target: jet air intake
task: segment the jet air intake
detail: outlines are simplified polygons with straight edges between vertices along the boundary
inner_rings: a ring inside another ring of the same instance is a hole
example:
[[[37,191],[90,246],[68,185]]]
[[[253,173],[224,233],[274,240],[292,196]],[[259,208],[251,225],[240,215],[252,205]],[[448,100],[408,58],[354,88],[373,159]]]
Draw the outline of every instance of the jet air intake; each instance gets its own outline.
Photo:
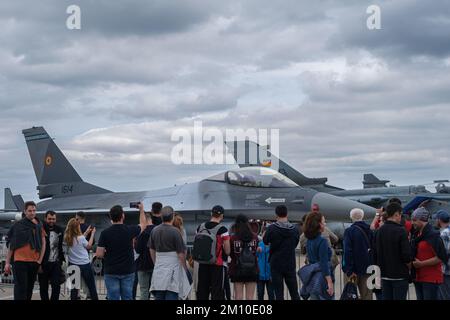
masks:
[[[350,222],[349,214],[352,209],[357,208],[364,210],[365,214],[365,219],[373,219],[376,213],[376,209],[360,203],[344,198],[335,196],[325,193],[316,193],[313,197],[311,202],[312,210],[315,205],[318,206],[319,211],[325,215],[326,219],[337,221],[344,221],[346,216]]]

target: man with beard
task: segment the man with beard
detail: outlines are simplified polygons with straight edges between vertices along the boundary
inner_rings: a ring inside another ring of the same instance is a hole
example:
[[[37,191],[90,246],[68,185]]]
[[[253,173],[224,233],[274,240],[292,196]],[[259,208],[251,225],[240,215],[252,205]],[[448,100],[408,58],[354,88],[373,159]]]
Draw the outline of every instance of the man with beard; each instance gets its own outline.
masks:
[[[62,272],[62,264],[65,260],[62,246],[64,231],[62,227],[56,225],[56,213],[53,211],[47,211],[45,215],[44,227],[46,244],[46,248],[40,269],[39,268],[38,276],[40,288],[40,292],[41,300],[49,301],[49,295],[48,291],[49,281],[52,289],[51,300],[59,300]]]
[[[439,287],[443,282],[443,277],[442,268],[443,262],[447,262],[447,253],[439,232],[435,230],[429,222],[430,213],[424,208],[419,208],[412,213],[412,222],[416,231],[412,240],[412,246],[415,259],[413,263],[415,271],[415,278],[414,282],[416,290],[417,300],[438,300]]]

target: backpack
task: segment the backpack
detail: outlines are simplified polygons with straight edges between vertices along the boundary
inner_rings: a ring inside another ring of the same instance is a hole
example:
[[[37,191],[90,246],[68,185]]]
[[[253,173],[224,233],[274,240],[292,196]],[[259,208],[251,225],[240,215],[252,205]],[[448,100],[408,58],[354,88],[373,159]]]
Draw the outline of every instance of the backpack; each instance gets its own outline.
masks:
[[[355,283],[351,281],[349,281],[345,286],[341,296],[340,299],[341,300],[359,300],[358,294],[357,287]]]
[[[255,254],[252,252],[251,247],[249,243],[244,243],[243,248],[237,259],[236,268],[236,276],[240,278],[241,277],[251,277],[255,275],[257,270],[257,260]]]
[[[199,230],[195,236],[193,246],[193,250],[192,255],[194,260],[201,264],[215,264],[217,260],[216,252],[217,236],[218,231],[223,225],[219,224],[213,228],[209,229],[205,227],[206,223],[203,223],[199,228]]]

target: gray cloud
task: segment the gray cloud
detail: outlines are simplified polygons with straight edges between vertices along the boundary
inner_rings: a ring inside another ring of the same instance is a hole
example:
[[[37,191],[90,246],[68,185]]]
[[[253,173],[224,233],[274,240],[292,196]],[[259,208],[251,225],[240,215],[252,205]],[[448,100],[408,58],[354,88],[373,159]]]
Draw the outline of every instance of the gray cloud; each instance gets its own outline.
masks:
[[[337,36],[330,41],[330,49],[334,47],[345,48],[352,47],[361,48],[381,54],[397,61],[407,59],[416,56],[430,56],[440,58],[447,57],[450,53],[450,35],[448,31],[450,26],[450,21],[448,17],[450,13],[450,7],[446,0],[433,1],[433,5],[419,0],[401,0],[399,1],[379,1],[375,3],[363,1],[353,6],[353,10],[344,12],[340,9],[335,11],[336,16],[339,26]],[[368,15],[360,15],[370,3],[380,5],[382,29],[370,31],[366,27],[366,19]]]

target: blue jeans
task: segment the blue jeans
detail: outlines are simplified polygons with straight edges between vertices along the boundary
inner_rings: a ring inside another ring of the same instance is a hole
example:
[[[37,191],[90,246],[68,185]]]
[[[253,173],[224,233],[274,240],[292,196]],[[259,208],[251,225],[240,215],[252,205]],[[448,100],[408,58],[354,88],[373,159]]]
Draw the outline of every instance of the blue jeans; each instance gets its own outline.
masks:
[[[133,300],[133,288],[135,276],[135,272],[130,274],[122,275],[117,275],[105,274],[104,277],[105,284],[107,291],[107,300]]]
[[[439,300],[438,296],[440,284],[431,283],[419,282],[415,282],[414,285],[415,285],[417,300]]]
[[[450,300],[450,275],[444,275],[444,283],[440,285],[439,291],[439,296],[440,300]]]
[[[156,301],[157,300],[178,300],[178,293],[170,291],[160,291],[156,290],[151,292],[154,296]]]
[[[373,290],[374,293],[376,297],[376,300],[381,301],[383,300],[382,292],[381,288],[380,290]]]
[[[382,278],[382,294],[383,300],[406,300],[409,286],[408,280],[383,280]]]

